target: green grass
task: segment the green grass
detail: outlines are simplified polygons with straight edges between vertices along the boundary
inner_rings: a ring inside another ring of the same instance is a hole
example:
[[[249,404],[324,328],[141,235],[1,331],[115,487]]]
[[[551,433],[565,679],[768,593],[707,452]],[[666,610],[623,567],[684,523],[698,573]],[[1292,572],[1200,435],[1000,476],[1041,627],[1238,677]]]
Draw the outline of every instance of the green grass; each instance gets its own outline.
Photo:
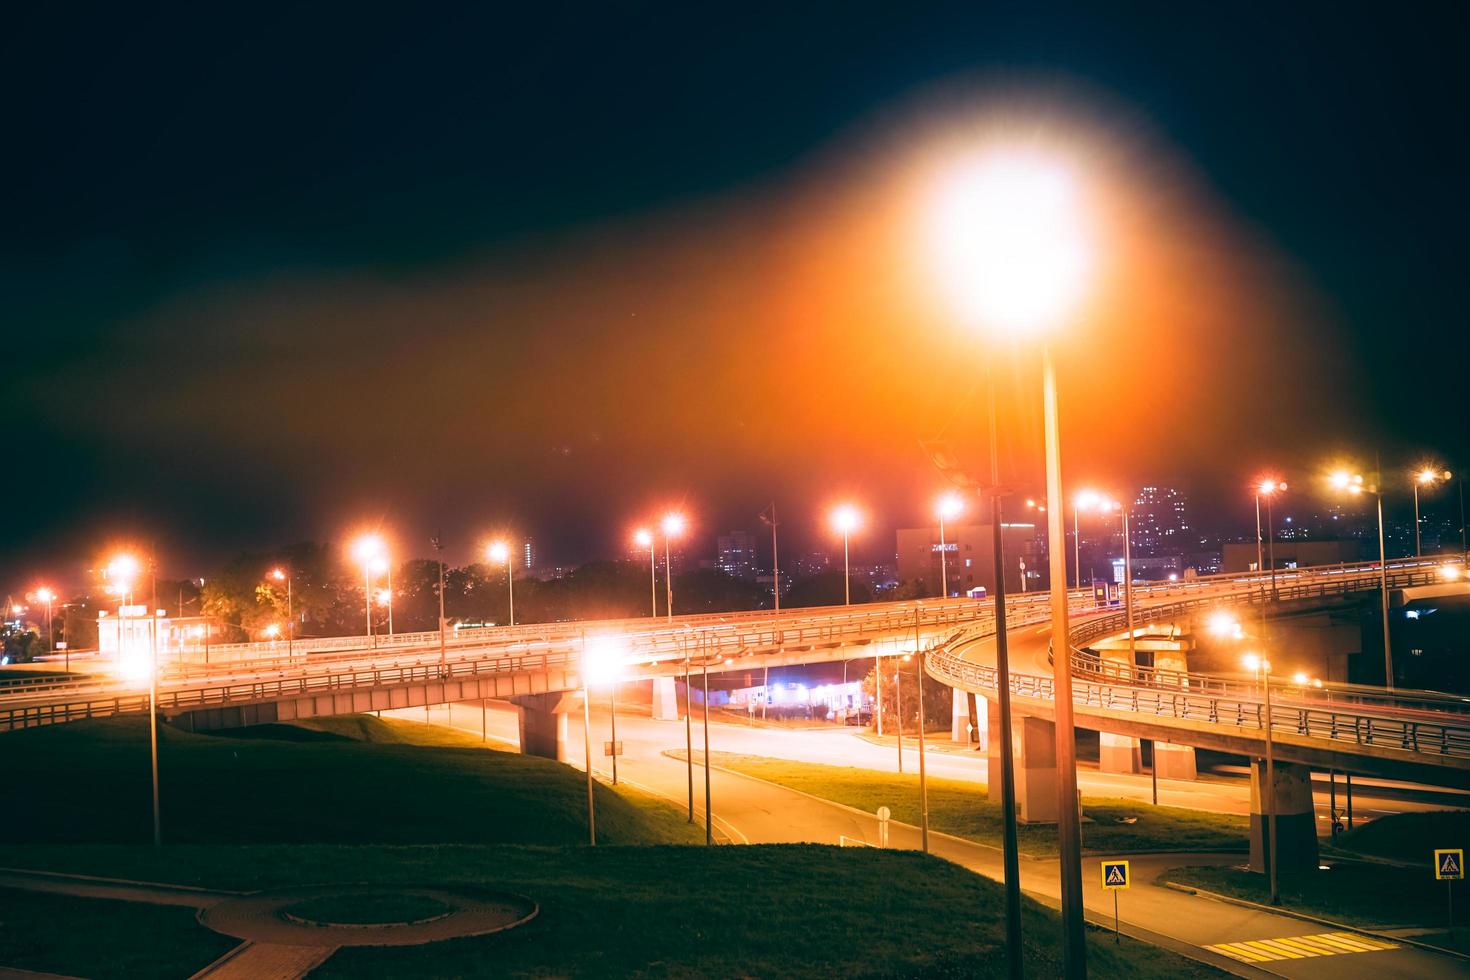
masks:
[[[240,737],[195,734],[160,726],[161,809],[164,838],[167,843],[463,843],[576,844],[587,840],[584,774],[554,761],[485,749],[473,738],[416,724],[358,716],[315,723],[310,740],[283,740],[275,725]],[[123,717],[0,734],[0,783],[6,787],[6,821],[32,841],[132,843],[151,839],[150,773],[146,721]],[[639,792],[595,786],[599,842],[635,844],[691,842],[701,838],[672,805]]]
[[[450,906],[432,897],[391,891],[370,891],[336,895],[324,895],[306,899],[281,909],[282,913],[315,923],[360,925],[415,922],[444,915],[453,910]]]
[[[1447,899],[1445,883],[1434,880],[1429,867],[1419,871],[1382,865],[1345,861],[1335,863],[1326,871],[1279,873],[1279,892],[1284,907],[1352,925],[1371,927],[1417,926],[1444,927],[1447,923]],[[1264,904],[1270,899],[1266,876],[1236,867],[1182,867],[1164,872],[1162,879]],[[1456,923],[1470,925],[1470,894],[1462,883],[1456,887]]]
[[[0,888],[0,966],[105,980],[126,977],[180,978],[192,975],[238,944],[237,940],[211,932],[196,924],[193,908],[159,906]]]
[[[499,887],[530,896],[540,904],[540,915],[527,925],[501,934],[411,947],[342,949],[313,974],[313,978],[485,976],[703,976],[998,977],[1005,974],[1001,886],[954,865],[918,853],[805,845],[722,847],[519,847],[497,846],[385,847],[272,846],[151,848],[146,846],[22,847],[0,846],[0,863],[245,890],[340,880]],[[1168,952],[1126,939],[1117,947],[1107,932],[1090,933],[1092,975],[1147,980],[1220,976]],[[1059,976],[1058,923],[1055,913],[1027,900],[1023,912],[1028,976]],[[36,925],[49,933],[72,939],[91,922],[70,918]]]
[[[1470,810],[1390,814],[1372,821],[1341,835],[1334,846],[1338,849],[1376,857],[1419,863],[1426,869],[1432,869],[1433,851],[1437,848],[1459,848],[1470,851]]]
[[[1248,843],[1248,822],[1245,817],[1170,807],[1157,807],[1135,801],[1101,798],[1084,800],[1083,844],[1086,851],[1111,854],[1144,851],[1244,849]],[[711,753],[714,764],[869,812],[888,805],[894,819],[917,825],[920,820],[918,775],[875,772],[867,769],[832,766],[726,753]],[[1003,833],[1003,810],[999,803],[987,800],[985,786],[967,781],[933,778],[927,780],[930,828],[999,847]],[[1018,826],[1018,839],[1023,852],[1036,855],[1057,854],[1055,826]],[[1134,824],[1121,822],[1136,817]]]

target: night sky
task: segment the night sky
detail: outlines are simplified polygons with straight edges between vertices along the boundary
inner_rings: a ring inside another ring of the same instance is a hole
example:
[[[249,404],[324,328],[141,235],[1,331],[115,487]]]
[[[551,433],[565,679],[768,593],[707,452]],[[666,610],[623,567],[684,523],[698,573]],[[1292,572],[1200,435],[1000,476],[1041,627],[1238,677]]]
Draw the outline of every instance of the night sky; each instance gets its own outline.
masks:
[[[1333,455],[1381,453],[1391,475],[1428,454],[1453,467],[1470,466],[1465,424],[1467,152],[1464,6],[1276,5],[873,5],[449,6],[291,5],[26,6],[0,32],[6,139],[0,294],[7,369],[0,390],[10,461],[0,568],[12,590],[45,576],[74,580],[110,541],[151,543],[169,575],[202,575],[232,553],[381,524],[412,554],[442,528],[454,561],[503,526],[534,536],[549,561],[614,554],[638,517],[682,500],[708,540],[779,500],[794,547],[823,545],[822,511],[844,494],[870,507],[874,529],[857,547],[876,561],[892,550],[891,527],[920,521],[939,483],[918,441],[942,433],[979,466],[985,366],[1001,376],[1010,480],[1040,483],[1036,350],[999,348],[949,323],[926,292],[905,217],[929,150],[1005,124],[1074,138],[1109,191],[1115,241],[1095,308],[1057,340],[1068,483],[1179,482],[1202,508],[1245,522],[1250,477],[1269,466],[1304,488]]]

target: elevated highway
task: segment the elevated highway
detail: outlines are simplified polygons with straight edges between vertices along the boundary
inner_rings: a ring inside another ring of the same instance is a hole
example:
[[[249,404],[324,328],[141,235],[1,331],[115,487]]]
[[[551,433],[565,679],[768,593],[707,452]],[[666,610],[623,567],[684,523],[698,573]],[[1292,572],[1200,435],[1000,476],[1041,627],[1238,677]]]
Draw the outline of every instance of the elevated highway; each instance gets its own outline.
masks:
[[[971,600],[925,600],[785,611],[708,615],[457,630],[441,638],[437,632],[400,635],[371,647],[361,636],[298,642],[291,657],[281,642],[214,647],[211,664],[172,664],[159,676],[158,710],[184,727],[209,728],[463,701],[551,696],[581,688],[583,657],[590,643],[617,643],[632,678],[675,677],[688,669],[739,670],[927,650],[925,665],[931,676],[959,689],[995,695],[994,666],[985,652],[995,630],[993,602]],[[1079,726],[1255,756],[1268,724],[1286,761],[1399,778],[1431,778],[1461,786],[1470,772],[1470,701],[1415,692],[1274,689],[1269,718],[1259,688],[1232,677],[1111,666],[1086,651],[1087,644],[1122,630],[1122,610],[1096,611],[1089,592],[1072,596],[1074,623],[1071,639]],[[41,680],[0,686],[0,730],[148,711],[146,682],[94,675],[82,680]],[[1163,621],[1208,607],[1271,602],[1270,576],[1254,572],[1135,587],[1135,619]],[[1379,588],[1378,565],[1365,563],[1276,572],[1276,593],[1281,602],[1328,602]],[[1032,718],[1051,717],[1052,674],[1044,647],[1013,666],[1012,692]],[[1445,559],[1391,562],[1387,571],[1391,590],[1438,583]],[[1011,629],[1035,632],[1051,619],[1045,593],[1008,597]]]

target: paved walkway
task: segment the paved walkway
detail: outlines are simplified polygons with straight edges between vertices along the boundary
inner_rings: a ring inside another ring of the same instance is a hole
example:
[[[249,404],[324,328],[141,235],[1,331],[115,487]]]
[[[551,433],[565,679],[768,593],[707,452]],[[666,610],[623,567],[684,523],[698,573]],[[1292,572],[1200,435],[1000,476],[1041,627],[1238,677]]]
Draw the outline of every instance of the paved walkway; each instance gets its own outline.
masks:
[[[192,980],[297,980],[325,962],[337,950],[335,946],[303,946],[245,942],[193,976]]]
[[[521,896],[484,889],[459,888],[376,886],[341,884],[302,887],[238,896],[200,911],[200,922],[211,930],[252,942],[317,947],[418,945],[453,938],[483,935],[508,929],[531,920],[540,911],[535,902]],[[420,896],[438,901],[453,910],[444,916],[415,923],[352,926],[319,925],[283,918],[280,911],[309,898],[366,891]]]

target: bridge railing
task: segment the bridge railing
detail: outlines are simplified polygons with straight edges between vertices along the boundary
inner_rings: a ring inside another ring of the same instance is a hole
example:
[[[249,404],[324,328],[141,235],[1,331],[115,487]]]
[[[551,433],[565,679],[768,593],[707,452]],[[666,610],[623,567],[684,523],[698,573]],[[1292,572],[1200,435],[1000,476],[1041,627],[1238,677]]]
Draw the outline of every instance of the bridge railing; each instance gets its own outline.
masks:
[[[1381,747],[1424,755],[1470,759],[1470,720],[1459,718],[1425,719],[1387,716],[1350,705],[1324,706],[1298,704],[1273,704],[1269,716],[1260,698],[1241,697],[1235,692],[1214,692],[1192,689],[1167,690],[1131,684],[1121,685],[1081,677],[1073,679],[1073,702],[1080,707],[1127,712],[1136,716],[1213,724],[1245,733],[1263,733],[1268,725],[1273,733],[1322,739],[1337,743]],[[957,686],[995,690],[998,682],[996,667],[967,661],[942,646],[926,654],[926,669],[939,679]],[[1043,700],[1055,699],[1055,683],[1052,677],[1012,673],[1009,686],[1016,697]]]

